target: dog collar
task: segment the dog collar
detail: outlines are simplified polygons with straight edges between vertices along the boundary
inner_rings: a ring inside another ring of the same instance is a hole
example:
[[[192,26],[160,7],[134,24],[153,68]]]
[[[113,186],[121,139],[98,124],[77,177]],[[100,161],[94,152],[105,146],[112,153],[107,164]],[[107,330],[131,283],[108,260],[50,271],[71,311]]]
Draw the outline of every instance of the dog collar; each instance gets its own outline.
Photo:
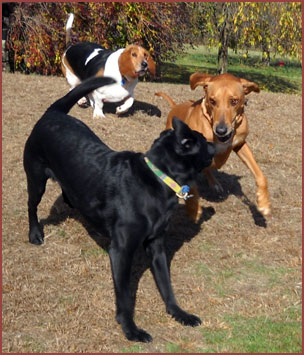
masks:
[[[125,76],[122,76],[121,85],[125,85],[127,82],[128,81]]]
[[[189,195],[190,187],[187,185],[180,186],[180,185],[167,175],[156,167],[147,157],[144,157],[145,161],[150,169],[152,170],[155,175],[159,178],[176,193],[176,196],[185,200],[189,198],[193,197],[193,195]]]

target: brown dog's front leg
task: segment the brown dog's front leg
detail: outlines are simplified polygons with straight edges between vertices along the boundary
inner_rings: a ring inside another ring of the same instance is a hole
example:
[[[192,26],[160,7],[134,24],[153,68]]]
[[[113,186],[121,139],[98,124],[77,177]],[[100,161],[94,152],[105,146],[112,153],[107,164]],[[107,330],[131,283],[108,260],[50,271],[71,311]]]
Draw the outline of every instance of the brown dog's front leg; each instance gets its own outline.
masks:
[[[257,187],[257,194],[256,192],[258,209],[264,216],[270,215],[271,210],[269,196],[267,180],[259,167],[256,162],[252,152],[247,143],[246,142],[240,147],[234,148],[234,150],[239,157],[250,170],[253,174],[255,178]]]
[[[200,199],[198,191],[196,184],[195,186],[191,187],[189,194],[194,196],[185,201],[185,208],[187,213],[189,217],[194,223],[198,222],[202,215],[202,208],[200,203]]]

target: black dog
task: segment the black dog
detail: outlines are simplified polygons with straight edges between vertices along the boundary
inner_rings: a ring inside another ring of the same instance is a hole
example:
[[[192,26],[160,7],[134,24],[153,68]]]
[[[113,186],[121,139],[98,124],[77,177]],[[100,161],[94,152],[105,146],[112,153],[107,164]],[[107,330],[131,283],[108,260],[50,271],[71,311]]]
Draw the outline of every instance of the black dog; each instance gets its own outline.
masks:
[[[178,203],[178,199],[174,191],[157,176],[146,163],[145,156],[161,170],[182,185],[191,182],[201,170],[211,164],[215,148],[200,133],[193,131],[176,117],[173,122],[174,130],[163,131],[146,155],[129,151],[115,152],[108,147],[83,123],[67,114],[73,105],[82,97],[99,87],[114,83],[113,79],[102,77],[85,81],[53,104],[36,124],[25,145],[24,158],[24,166],[27,177],[28,189],[29,241],[34,244],[41,244],[45,241],[42,228],[38,221],[37,209],[45,189],[47,179],[52,178],[58,181],[62,189],[64,200],[71,206],[76,208],[97,228],[110,238],[111,242],[109,251],[116,296],[116,319],[121,325],[126,337],[130,340],[147,342],[152,340],[150,335],[136,326],[133,319],[134,308],[129,286],[132,258],[138,245],[143,245],[148,255],[152,258],[151,267],[157,286],[165,303],[167,312],[183,325],[198,326],[201,322],[199,318],[184,311],[177,305],[171,284],[164,246],[164,238],[170,216]]]

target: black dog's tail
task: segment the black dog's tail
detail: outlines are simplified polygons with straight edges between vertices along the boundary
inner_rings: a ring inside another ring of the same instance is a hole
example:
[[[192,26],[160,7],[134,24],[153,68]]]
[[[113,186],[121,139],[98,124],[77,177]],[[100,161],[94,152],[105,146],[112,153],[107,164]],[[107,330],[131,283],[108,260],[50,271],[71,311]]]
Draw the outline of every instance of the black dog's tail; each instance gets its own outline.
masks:
[[[117,83],[115,80],[109,77],[94,77],[84,81],[76,87],[63,97],[51,105],[47,110],[47,112],[54,111],[58,111],[67,114],[73,106],[80,99],[96,89],[103,86],[112,84]]]

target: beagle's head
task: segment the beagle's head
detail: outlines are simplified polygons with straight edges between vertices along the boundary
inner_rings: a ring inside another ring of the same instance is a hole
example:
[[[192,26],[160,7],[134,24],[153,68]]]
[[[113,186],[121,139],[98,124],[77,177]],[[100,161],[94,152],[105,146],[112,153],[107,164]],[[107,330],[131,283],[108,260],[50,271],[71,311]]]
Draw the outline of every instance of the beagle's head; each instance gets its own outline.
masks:
[[[129,45],[121,54],[118,60],[119,68],[121,75],[131,79],[136,79],[137,77],[144,76],[148,70],[154,77],[156,68],[155,63],[152,58],[148,51],[143,48],[143,47],[135,45]]]
[[[258,85],[245,79],[238,78],[230,74],[212,75],[199,73],[195,73],[190,76],[190,84],[192,91],[198,86],[203,86],[205,93],[205,98],[202,102],[202,109],[204,114],[210,122],[213,128],[213,132],[217,141],[222,142],[227,142],[231,140],[236,126],[240,124],[243,118],[245,101],[245,95],[246,95],[253,91],[258,92],[260,91]]]

